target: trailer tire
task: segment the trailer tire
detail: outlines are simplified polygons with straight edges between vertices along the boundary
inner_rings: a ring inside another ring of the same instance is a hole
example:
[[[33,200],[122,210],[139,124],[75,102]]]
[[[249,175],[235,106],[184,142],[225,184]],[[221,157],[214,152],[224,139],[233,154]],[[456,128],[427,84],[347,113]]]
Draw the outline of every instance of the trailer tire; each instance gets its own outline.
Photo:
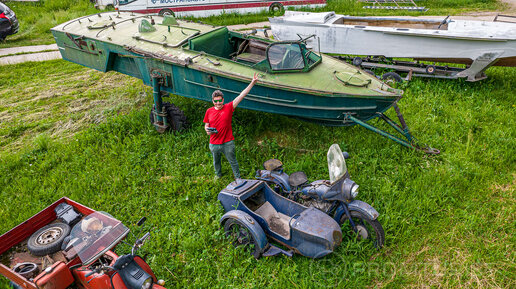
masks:
[[[434,65],[430,65],[425,68],[426,73],[430,74],[434,74],[436,70],[436,67]]]
[[[394,72],[388,72],[384,74],[383,74],[381,78],[385,82],[388,84],[391,83],[399,83],[403,82],[403,80],[401,76],[398,73]]]
[[[70,226],[64,223],[55,223],[43,227],[30,236],[27,245],[29,251],[32,255],[37,256],[43,256],[54,253],[61,250],[61,245],[65,238],[70,232]]]
[[[164,9],[160,10],[158,14],[161,16],[171,16],[175,17],[175,13],[170,9]]]
[[[166,113],[168,122],[169,122],[169,126],[168,131],[182,131],[188,128],[189,124],[185,115],[183,111],[181,111],[178,107],[173,104],[165,102],[163,106]],[[153,107],[149,116],[151,124],[154,124],[155,121],[154,116],[154,107]]]
[[[361,66],[362,62],[363,62],[362,58],[357,56],[358,57],[354,57],[352,61],[352,64],[355,66]]]
[[[283,13],[285,11],[284,7],[281,3],[277,2],[273,2],[269,7],[269,12],[273,14],[279,12],[279,13]]]

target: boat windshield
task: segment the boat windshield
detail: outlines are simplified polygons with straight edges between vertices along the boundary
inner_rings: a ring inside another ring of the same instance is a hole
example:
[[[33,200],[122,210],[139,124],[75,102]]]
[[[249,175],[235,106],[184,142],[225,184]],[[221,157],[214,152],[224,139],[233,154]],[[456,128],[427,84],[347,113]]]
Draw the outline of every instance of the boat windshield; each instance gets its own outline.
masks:
[[[84,218],[74,226],[70,234],[70,240],[68,245],[78,256],[84,265],[90,264],[96,260],[106,252],[118,244],[128,233],[129,229],[120,222],[105,212],[94,212]]]
[[[345,175],[347,171],[347,168],[344,156],[338,144],[333,144],[329,149],[327,154],[328,166],[331,185],[337,181]]]
[[[298,42],[294,42],[292,43],[274,43],[270,45],[267,52],[267,56],[270,66],[273,71],[294,71],[307,70],[311,68],[321,60],[321,57],[308,49],[303,45]]]

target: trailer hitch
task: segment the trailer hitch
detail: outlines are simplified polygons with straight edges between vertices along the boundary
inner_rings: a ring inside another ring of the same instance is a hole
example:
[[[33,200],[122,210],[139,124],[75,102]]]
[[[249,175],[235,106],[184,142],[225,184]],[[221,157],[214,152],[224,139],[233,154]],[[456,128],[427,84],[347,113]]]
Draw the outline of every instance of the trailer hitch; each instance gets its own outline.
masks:
[[[374,132],[382,136],[394,141],[399,144],[408,148],[426,152],[424,153],[436,155],[440,153],[440,150],[430,147],[426,145],[422,146],[418,143],[418,141],[411,133],[397,104],[396,103],[393,105],[400,123],[401,124],[396,123],[396,122],[380,112],[377,113],[378,117],[384,121],[390,126],[394,128],[394,130],[403,136],[403,138],[390,133],[380,129],[357,118],[353,116],[349,113],[345,115],[344,120],[346,122],[350,121]]]

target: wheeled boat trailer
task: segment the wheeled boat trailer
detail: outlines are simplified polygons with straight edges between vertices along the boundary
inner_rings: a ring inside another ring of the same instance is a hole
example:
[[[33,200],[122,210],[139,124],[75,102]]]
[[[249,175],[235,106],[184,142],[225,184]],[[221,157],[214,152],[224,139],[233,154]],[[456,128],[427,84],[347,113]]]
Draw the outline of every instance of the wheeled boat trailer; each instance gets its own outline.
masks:
[[[451,79],[466,78],[467,81],[473,82],[482,80],[486,78],[485,70],[495,63],[497,57],[491,54],[477,58],[471,65],[466,65],[466,68],[454,67],[446,65],[427,64],[416,60],[412,61],[389,59],[384,57],[372,56],[363,57],[355,56],[337,56],[338,59],[345,61],[366,70],[381,69],[394,70],[395,72],[379,76],[384,80],[390,80],[400,81],[404,80],[409,81],[414,77],[423,77],[432,78]],[[406,77],[402,78],[398,73],[407,73]]]

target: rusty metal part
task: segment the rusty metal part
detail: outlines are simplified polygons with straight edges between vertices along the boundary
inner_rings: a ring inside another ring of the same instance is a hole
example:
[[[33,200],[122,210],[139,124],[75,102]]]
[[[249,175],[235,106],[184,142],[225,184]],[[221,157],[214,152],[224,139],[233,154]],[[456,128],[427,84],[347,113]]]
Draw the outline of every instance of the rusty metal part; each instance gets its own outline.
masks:
[[[36,263],[28,262],[22,262],[24,263],[19,263],[14,266],[13,270],[18,274],[28,279],[35,277],[39,270],[38,271],[38,266]]]

